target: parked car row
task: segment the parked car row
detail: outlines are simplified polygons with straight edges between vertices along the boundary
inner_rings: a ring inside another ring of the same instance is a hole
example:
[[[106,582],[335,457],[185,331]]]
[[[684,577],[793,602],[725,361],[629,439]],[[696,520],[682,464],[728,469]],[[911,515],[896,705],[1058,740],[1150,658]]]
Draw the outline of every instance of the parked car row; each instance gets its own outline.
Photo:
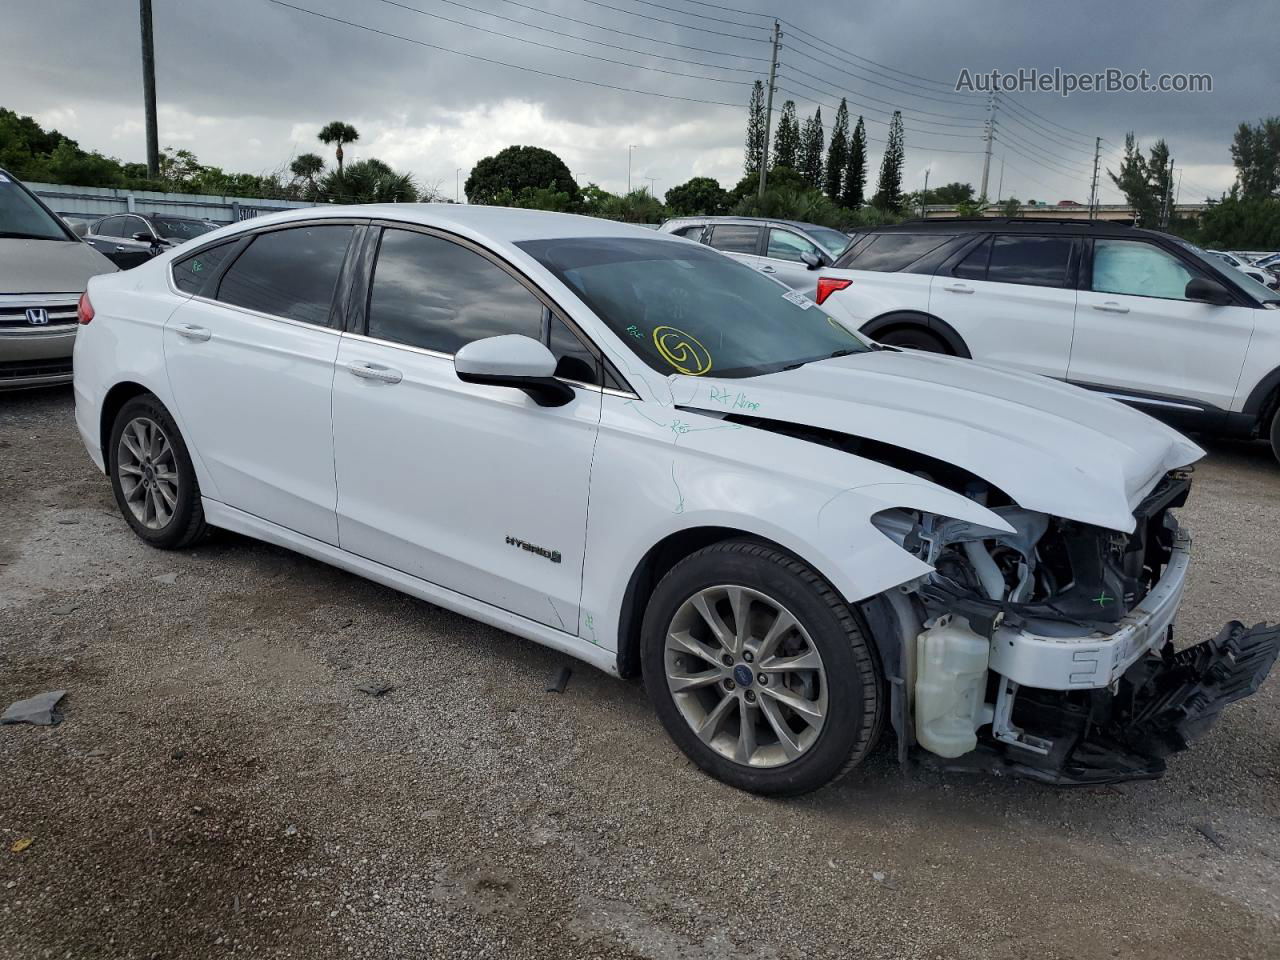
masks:
[[[921,220],[872,230],[858,237],[833,261],[806,250],[804,269],[771,270],[772,275],[810,296],[839,322],[883,343],[993,362],[1081,386],[1121,400],[1184,429],[1232,436],[1265,438],[1280,457],[1280,316],[1274,314],[1280,295],[1209,253],[1170,235],[1097,221],[983,219]],[[719,228],[717,221],[703,224],[702,243]],[[757,221],[757,230],[773,232],[780,225]],[[742,221],[725,219],[737,229]]]

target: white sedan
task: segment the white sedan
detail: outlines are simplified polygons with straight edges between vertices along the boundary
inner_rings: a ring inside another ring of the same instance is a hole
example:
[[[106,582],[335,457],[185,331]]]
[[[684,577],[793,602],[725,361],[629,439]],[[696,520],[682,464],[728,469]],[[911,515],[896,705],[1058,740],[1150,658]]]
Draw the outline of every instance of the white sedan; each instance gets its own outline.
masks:
[[[1179,434],[1113,401],[1029,375],[874,344],[840,327],[804,296],[702,245],[599,219],[487,207],[397,205],[300,210],[222,228],[126,273],[95,278],[82,301],[74,367],[78,431],[136,535],[157,548],[188,547],[215,526],[280,545],[539,642],[621,676],[641,675],[660,718],[680,748],[713,776],[748,790],[787,795],[816,788],[860,762],[889,722],[901,753],[1067,784],[1160,775],[1165,758],[1264,677],[1276,653],[1277,631],[1231,627],[1175,669],[1168,639],[1186,576],[1189,540],[1172,516],[1190,488],[1185,470],[1202,452]]]

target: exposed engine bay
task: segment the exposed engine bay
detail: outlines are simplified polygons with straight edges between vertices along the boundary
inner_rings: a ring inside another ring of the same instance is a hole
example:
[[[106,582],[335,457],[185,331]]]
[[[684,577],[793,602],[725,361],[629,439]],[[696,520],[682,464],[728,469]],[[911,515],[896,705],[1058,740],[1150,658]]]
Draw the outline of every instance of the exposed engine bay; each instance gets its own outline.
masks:
[[[726,420],[806,440],[901,469],[982,504],[1014,528],[1011,533],[952,518],[903,509],[888,509],[871,518],[881,533],[933,568],[931,573],[863,603],[890,686],[890,714],[904,763],[913,752],[948,769],[981,770],[1062,785],[1093,784],[1162,776],[1166,757],[1206,731],[1226,705],[1256,692],[1280,653],[1280,628],[1229,622],[1217,636],[1176,652],[1172,626],[1185,580],[1191,539],[1172,512],[1186,503],[1191,487],[1190,469],[1173,470],[1161,478],[1133,511],[1134,529],[1124,532],[1021,508],[1008,494],[962,467],[902,446],[824,428],[729,413]]]

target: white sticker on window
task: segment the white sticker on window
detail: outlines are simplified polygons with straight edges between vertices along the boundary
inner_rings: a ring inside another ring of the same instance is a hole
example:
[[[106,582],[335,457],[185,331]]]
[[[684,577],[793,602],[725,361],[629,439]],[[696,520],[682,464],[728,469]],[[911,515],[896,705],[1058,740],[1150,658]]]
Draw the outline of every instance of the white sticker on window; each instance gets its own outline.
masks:
[[[799,291],[794,290],[790,290],[783,295],[783,298],[806,310],[815,305],[814,301],[810,300],[806,295]]]

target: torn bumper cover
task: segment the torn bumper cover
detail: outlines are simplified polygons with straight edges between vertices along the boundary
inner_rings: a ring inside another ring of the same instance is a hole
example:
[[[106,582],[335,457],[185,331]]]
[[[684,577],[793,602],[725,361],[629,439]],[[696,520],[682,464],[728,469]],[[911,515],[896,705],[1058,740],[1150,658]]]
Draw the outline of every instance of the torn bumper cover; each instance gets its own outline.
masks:
[[[1002,749],[979,749],[973,757],[994,771],[1061,785],[1093,784],[1161,777],[1168,754],[1185,749],[1212,726],[1224,707],[1259,690],[1280,653],[1280,625],[1259,624],[1249,629],[1233,620],[1216,636],[1177,653],[1169,641],[1157,652],[1149,652],[1132,664],[1115,686],[1066,699],[1023,687],[1013,712],[1017,725],[1046,732],[1051,739],[1038,742],[1049,748],[1042,752],[1005,743]]]

